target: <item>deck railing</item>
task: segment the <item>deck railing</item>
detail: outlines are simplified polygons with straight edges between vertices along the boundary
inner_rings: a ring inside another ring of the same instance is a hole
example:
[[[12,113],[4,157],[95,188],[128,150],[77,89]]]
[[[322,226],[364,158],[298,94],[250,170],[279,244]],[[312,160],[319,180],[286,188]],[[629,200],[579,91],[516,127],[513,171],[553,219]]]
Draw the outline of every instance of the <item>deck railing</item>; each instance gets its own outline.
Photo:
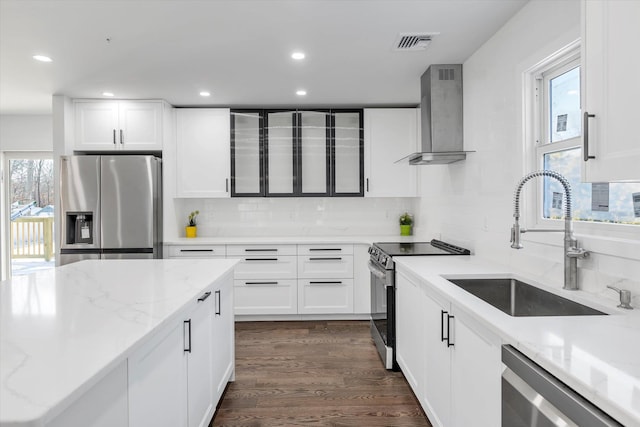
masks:
[[[53,233],[54,217],[21,217],[11,221],[11,258],[43,258],[47,261],[51,260],[54,254]]]

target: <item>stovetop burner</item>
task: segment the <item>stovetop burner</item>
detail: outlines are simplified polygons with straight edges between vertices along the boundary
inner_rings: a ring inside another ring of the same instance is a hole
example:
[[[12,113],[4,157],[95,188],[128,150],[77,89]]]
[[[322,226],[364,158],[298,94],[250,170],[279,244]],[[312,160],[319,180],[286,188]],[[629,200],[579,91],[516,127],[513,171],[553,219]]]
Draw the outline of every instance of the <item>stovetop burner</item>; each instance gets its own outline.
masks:
[[[431,256],[454,255],[470,255],[470,250],[450,244],[439,240],[434,239],[429,242],[376,242],[369,250],[372,259],[376,261],[382,266],[388,269],[392,268],[392,263],[391,258],[395,256]]]

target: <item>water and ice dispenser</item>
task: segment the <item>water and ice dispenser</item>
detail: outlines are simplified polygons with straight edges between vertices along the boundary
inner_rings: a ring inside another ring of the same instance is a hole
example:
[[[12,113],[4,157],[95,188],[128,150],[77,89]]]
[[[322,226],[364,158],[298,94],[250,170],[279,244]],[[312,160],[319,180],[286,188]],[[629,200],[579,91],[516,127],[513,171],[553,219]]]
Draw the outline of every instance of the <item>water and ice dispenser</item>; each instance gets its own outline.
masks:
[[[94,212],[67,212],[66,217],[66,234],[65,238],[67,244],[93,244],[94,240]]]

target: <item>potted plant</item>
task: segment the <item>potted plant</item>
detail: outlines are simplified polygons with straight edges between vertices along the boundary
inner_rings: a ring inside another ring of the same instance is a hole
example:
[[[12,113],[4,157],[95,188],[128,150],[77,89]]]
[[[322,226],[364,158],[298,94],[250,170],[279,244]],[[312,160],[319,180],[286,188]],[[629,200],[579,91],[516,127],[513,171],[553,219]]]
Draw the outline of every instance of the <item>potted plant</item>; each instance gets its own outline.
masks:
[[[400,229],[400,235],[403,236],[408,236],[412,234],[413,217],[409,214],[406,211],[405,213],[401,215],[399,219]]]
[[[197,216],[199,215],[199,211],[197,210],[192,212],[191,212],[188,217],[188,224],[185,228],[185,233],[187,238],[195,238],[197,234]]]

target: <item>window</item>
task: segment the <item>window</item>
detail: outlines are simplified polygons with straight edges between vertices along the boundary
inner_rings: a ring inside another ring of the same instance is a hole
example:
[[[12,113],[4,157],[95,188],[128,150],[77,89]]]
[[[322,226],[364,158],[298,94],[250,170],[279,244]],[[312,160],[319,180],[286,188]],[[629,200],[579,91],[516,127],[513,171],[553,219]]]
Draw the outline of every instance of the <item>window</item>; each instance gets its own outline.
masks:
[[[582,154],[581,156],[582,132],[580,101],[580,64],[579,51],[575,48],[569,52],[540,67],[532,74],[535,106],[534,113],[535,152],[534,156],[535,168],[553,170],[563,175],[569,180],[572,190],[572,210],[573,220],[581,222],[618,224],[623,225],[640,225],[640,217],[634,215],[633,197],[636,192],[636,198],[640,196],[640,183],[602,183],[594,184],[581,182]],[[556,220],[563,218],[563,188],[554,178],[543,177],[541,188],[535,202],[537,223]]]

